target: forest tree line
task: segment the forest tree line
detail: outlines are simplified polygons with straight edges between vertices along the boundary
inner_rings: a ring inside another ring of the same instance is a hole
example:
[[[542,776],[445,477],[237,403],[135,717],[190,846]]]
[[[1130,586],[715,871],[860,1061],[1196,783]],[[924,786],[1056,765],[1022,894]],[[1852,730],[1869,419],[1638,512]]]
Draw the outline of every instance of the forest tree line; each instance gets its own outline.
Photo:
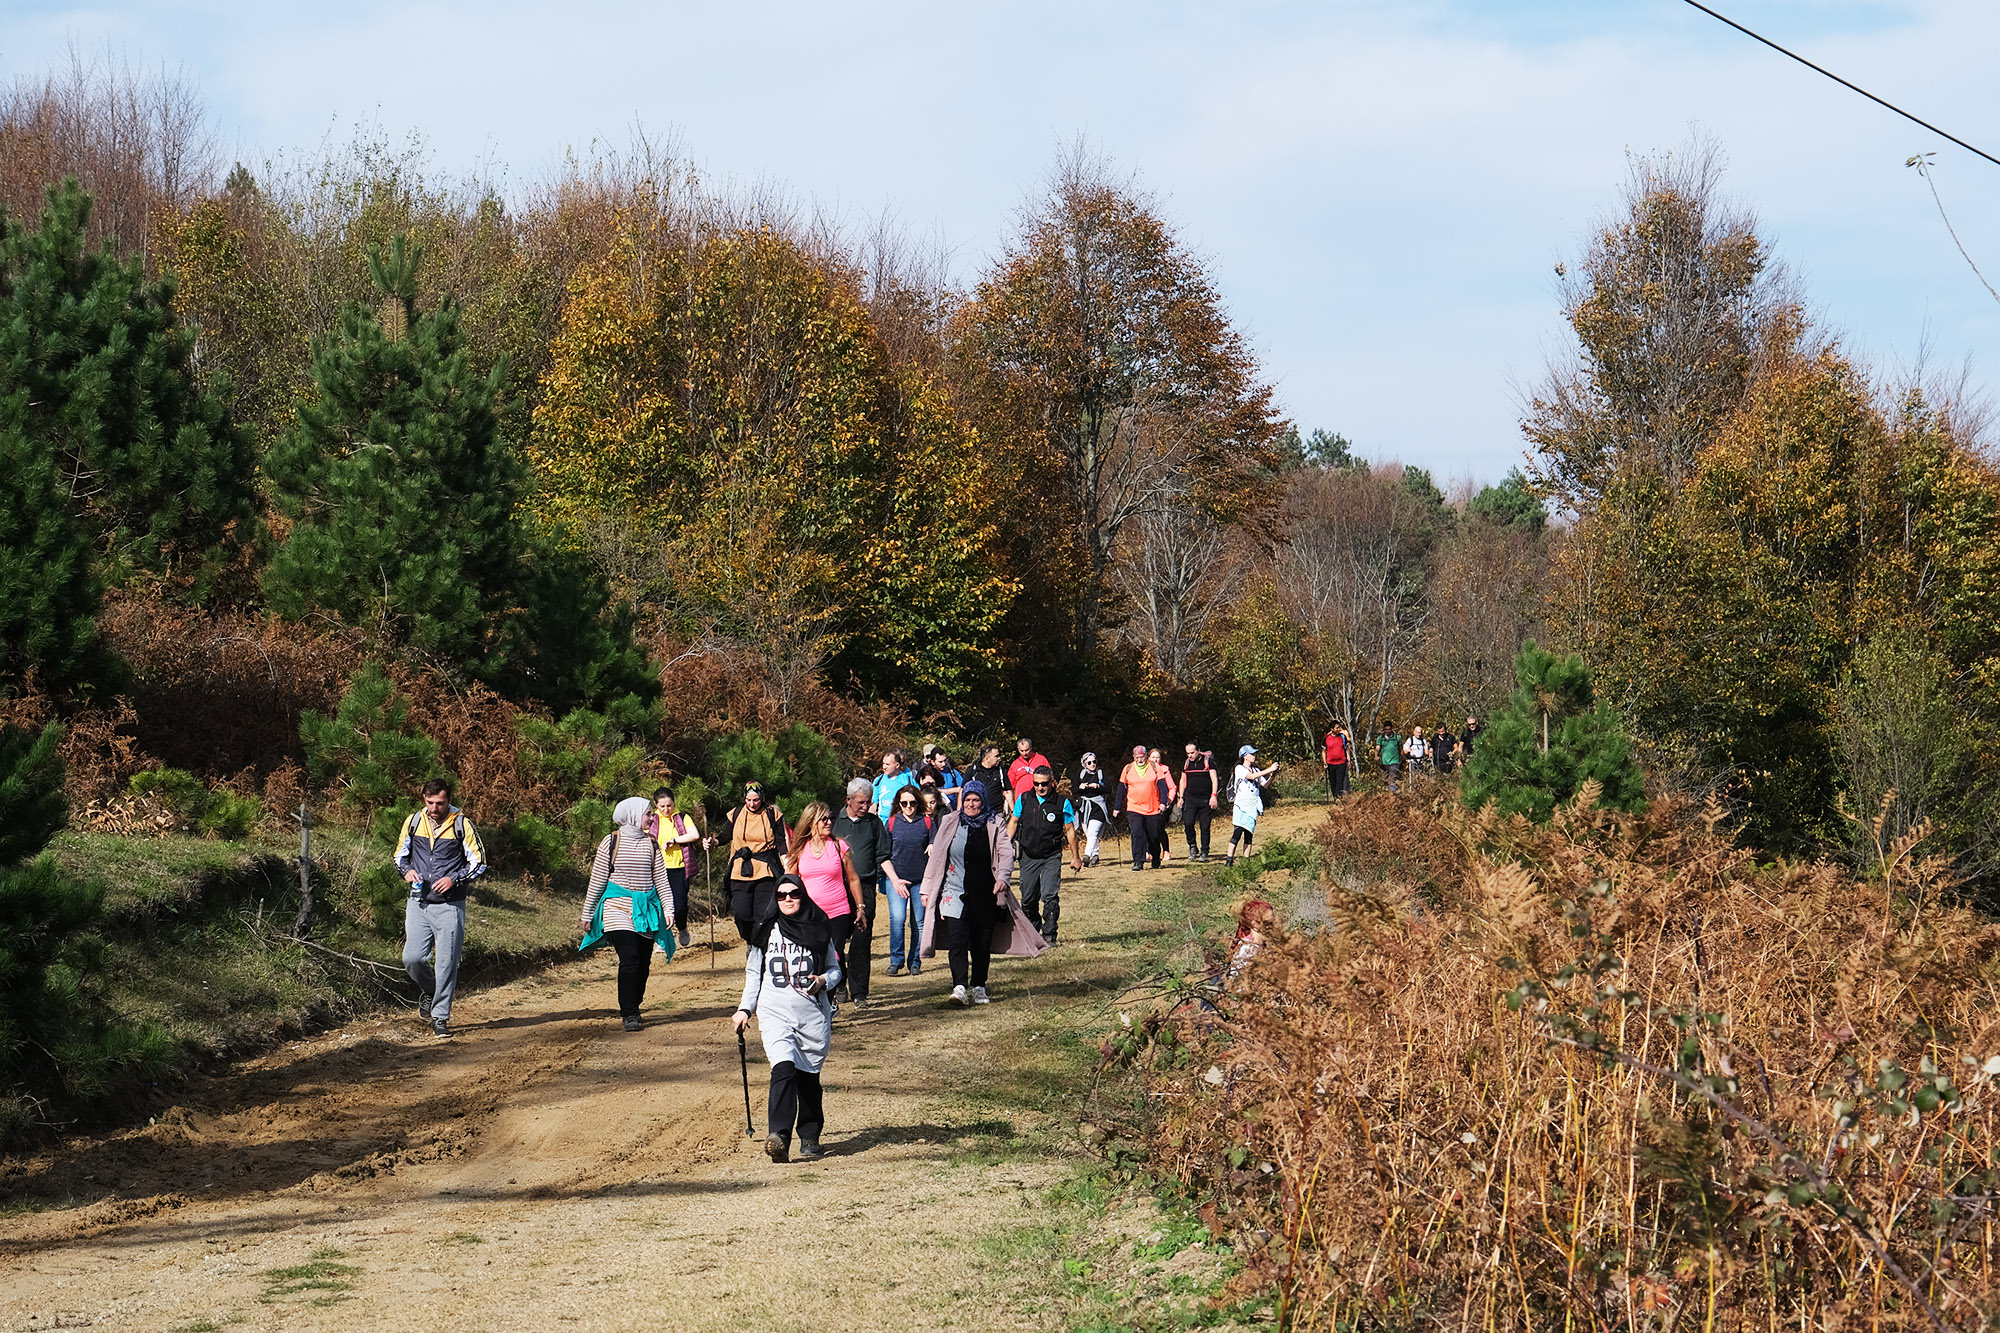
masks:
[[[731,728],[812,726],[851,750],[889,734],[969,736],[1026,726],[1055,747],[1156,733],[1306,755],[1333,720],[1360,735],[1493,711],[1526,640],[1581,653],[1659,780],[1725,797],[1758,843],[1780,853],[1839,843],[1866,860],[1926,821],[1976,882],[1991,880],[2000,651],[1995,476],[1976,409],[1932,383],[1884,383],[1826,334],[1700,149],[1637,162],[1617,212],[1558,276],[1575,347],[1526,404],[1522,465],[1494,486],[1443,488],[1421,467],[1364,460],[1342,435],[1289,423],[1205,267],[1144,190],[1081,147],[1062,156],[1002,250],[967,284],[886,226],[856,236],[771,193],[724,192],[656,146],[584,151],[525,184],[439,173],[423,149],[369,137],[255,165],[223,161],[195,89],[99,61],[16,83],[0,103],[0,365],[0,450],[22,502],[0,538],[0,688],[80,717],[96,709],[130,767],[167,748],[214,780],[274,770],[283,747],[247,745],[203,762],[156,705],[186,640],[331,643],[317,706],[371,654],[414,689],[491,699],[550,722],[578,713],[678,770]]]

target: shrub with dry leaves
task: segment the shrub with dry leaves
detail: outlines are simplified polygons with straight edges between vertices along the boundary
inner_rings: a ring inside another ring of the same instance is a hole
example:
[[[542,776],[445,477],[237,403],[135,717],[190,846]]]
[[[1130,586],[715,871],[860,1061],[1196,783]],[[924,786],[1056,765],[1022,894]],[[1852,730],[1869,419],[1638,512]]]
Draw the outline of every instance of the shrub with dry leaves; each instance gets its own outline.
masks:
[[[2000,1316],[1994,1127],[2000,1104],[2000,1016],[1993,999],[2000,930],[1951,900],[1944,861],[1920,859],[1907,839],[1878,880],[1824,863],[1760,864],[1723,829],[1720,810],[1662,801],[1641,817],[1598,811],[1588,788],[1546,828],[1385,795],[1343,801],[1321,833],[1331,930],[1274,941],[1231,985],[1217,1012],[1185,1011],[1153,1042],[1154,1160],[1201,1200],[1211,1226],[1234,1237],[1249,1265],[1241,1281],[1278,1293],[1282,1326],[1298,1328],[1975,1328]]]

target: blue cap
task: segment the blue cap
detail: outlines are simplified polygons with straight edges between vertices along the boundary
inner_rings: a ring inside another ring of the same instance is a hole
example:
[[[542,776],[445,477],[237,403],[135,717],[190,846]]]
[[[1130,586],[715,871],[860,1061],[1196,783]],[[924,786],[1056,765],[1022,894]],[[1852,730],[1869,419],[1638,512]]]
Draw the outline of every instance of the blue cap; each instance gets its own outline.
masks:
[[[1256,746],[1247,744],[1239,749],[1239,758],[1248,757],[1256,752]]]

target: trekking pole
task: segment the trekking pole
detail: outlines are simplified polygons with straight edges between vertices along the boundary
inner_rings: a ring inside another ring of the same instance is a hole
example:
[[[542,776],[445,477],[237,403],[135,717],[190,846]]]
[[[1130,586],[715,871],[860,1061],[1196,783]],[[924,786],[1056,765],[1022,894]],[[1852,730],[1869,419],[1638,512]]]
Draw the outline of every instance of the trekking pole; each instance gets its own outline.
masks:
[[[704,828],[704,845],[702,849],[704,865],[704,885],[707,898],[710,953],[710,966],[713,971],[715,964],[715,930],[716,902],[713,890],[712,877],[712,861],[711,848],[706,845],[708,834]],[[706,818],[704,810],[704,822]]]
[[[747,1044],[743,1033],[739,1030],[737,1036],[739,1051],[739,1061],[742,1072],[744,1099],[746,1118],[746,1136],[755,1137],[754,1121],[752,1115],[747,1070]]]

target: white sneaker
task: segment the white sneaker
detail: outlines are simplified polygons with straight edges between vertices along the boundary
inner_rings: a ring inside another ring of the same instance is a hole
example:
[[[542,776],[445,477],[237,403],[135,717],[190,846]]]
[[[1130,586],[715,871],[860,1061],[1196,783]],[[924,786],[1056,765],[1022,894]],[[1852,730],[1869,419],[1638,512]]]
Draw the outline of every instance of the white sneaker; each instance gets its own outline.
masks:
[[[951,995],[951,999],[954,1004],[962,1007],[968,1004],[968,997],[966,988],[962,985],[954,985]]]
[[[972,989],[971,996],[971,1003],[975,1005],[982,1005],[990,1003],[989,997],[986,988],[982,986],[977,986]]]

